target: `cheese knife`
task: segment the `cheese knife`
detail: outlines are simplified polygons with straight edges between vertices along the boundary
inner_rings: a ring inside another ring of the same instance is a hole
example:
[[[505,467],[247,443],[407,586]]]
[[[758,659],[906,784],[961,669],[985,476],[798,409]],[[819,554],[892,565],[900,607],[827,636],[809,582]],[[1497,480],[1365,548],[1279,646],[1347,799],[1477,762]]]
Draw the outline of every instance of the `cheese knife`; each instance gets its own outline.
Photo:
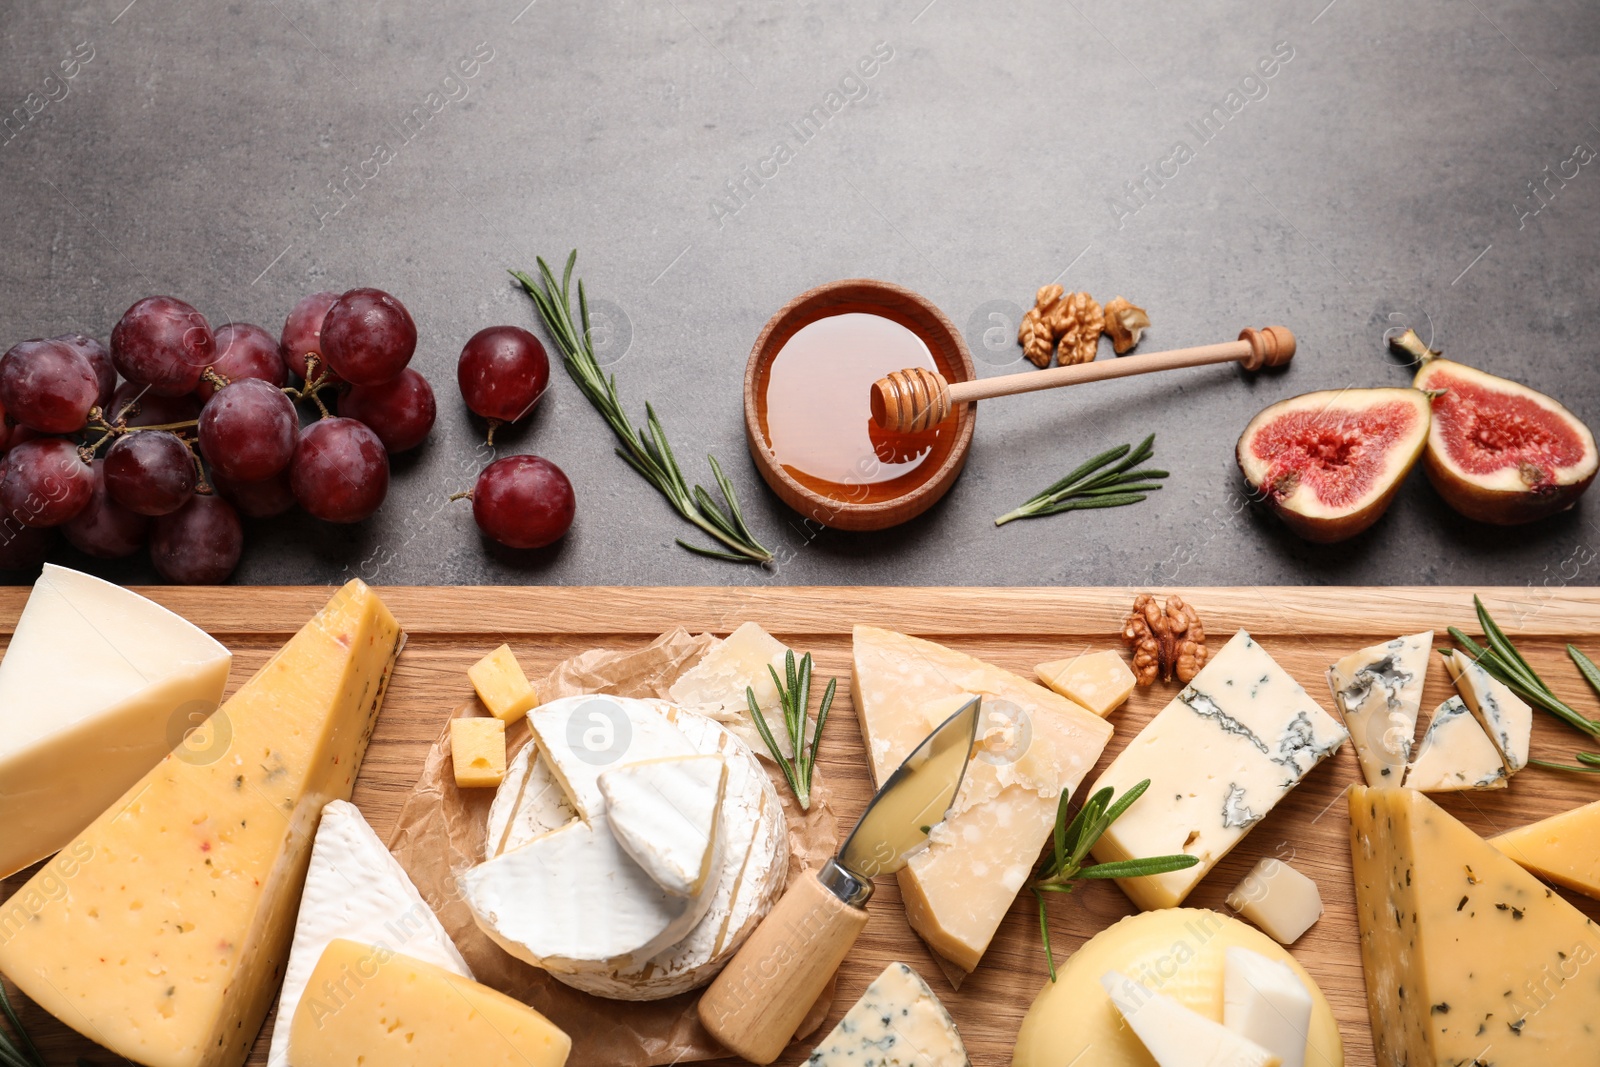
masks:
[[[875,875],[897,872],[928,843],[930,828],[942,821],[960,789],[976,741],[982,698],[973,697],[927,736],[883,783],[838,853],[814,875],[803,875],[792,885],[699,1000],[698,1011],[702,1024],[727,1049],[753,1064],[769,1064],[783,1051],[864,928]]]

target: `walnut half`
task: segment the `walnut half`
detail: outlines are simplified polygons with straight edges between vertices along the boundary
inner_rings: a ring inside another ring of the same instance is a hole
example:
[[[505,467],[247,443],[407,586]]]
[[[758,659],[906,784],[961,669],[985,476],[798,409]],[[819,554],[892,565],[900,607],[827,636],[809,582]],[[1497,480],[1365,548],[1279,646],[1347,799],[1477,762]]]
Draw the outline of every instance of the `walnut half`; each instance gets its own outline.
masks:
[[[1089,362],[1095,358],[1097,345],[1106,321],[1101,307],[1086,291],[1066,294],[1046,315],[1046,320],[1053,328],[1058,339],[1057,352],[1058,363],[1063,366]]]
[[[1158,675],[1165,681],[1171,681],[1175,674],[1180,683],[1187,684],[1198,674],[1208,659],[1204,630],[1194,609],[1177,594],[1168,595],[1163,609],[1151,594],[1141,594],[1135,599],[1133,610],[1121,631],[1124,643],[1134,650],[1133,667],[1137,682],[1141,687],[1153,684]]]
[[[1025,313],[1019,326],[1018,339],[1028,360],[1041,368],[1049,365],[1056,336],[1048,317],[1052,309],[1060,300],[1063,294],[1063,287],[1057,284],[1042,286],[1037,292],[1035,306]]]
[[[1146,311],[1119,295],[1105,305],[1104,310],[1106,325],[1105,329],[1112,339],[1114,350],[1117,355],[1122,355],[1134,348],[1139,343],[1143,331],[1150,326],[1150,320]]]

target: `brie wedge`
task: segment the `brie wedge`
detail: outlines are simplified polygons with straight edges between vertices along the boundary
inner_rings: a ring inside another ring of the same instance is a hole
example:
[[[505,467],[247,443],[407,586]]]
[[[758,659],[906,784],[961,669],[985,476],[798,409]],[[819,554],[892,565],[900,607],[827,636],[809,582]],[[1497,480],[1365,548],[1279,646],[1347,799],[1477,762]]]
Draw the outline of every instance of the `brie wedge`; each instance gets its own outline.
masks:
[[[700,893],[712,871],[727,773],[726,761],[714,754],[646,760],[606,770],[598,779],[611,829],[623,848],[663,890],[674,896],[692,897]]]
[[[588,821],[604,810],[605,802],[598,785],[599,774],[611,768],[646,759],[694,755],[694,748],[654,703],[644,701],[585,695],[554,700],[530,712],[527,718],[541,753],[572,806]]]
[[[505,778],[495,795],[488,814],[485,841],[485,859],[491,859],[579,818],[549,769],[549,761],[539,756],[537,744],[529,740],[514,756],[508,766]]]

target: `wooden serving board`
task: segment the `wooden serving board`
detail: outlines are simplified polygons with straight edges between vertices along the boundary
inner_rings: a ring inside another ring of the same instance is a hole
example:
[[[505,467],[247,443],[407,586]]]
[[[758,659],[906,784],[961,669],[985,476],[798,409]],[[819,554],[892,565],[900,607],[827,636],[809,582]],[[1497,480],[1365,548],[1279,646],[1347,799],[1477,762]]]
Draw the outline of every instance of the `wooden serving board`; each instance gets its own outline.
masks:
[[[489,648],[508,641],[532,677],[586,648],[636,646],[675,626],[723,634],[752,619],[798,650],[814,652],[819,678],[840,677],[839,713],[829,720],[821,761],[844,827],[858,815],[872,790],[849,693],[850,627],[861,621],[941,641],[1031,678],[1034,664],[1092,648],[1114,647],[1134,589],[816,588],[412,588],[381,591],[410,636],[353,797],[382,836],[387,834],[443,721],[470,691],[464,670]],[[1273,811],[1189,898],[1188,904],[1225,910],[1224,896],[1263,855],[1287,858],[1319,883],[1327,912],[1292,951],[1322,986],[1339,1020],[1350,1067],[1374,1063],[1358,946],[1343,790],[1360,776],[1348,744]],[[1454,624],[1476,635],[1470,590],[1454,588],[1272,588],[1183,588],[1217,648],[1239,627],[1245,628],[1331,712],[1323,671],[1334,659],[1373,642],[1433,628],[1436,648],[1449,647],[1445,627]],[[1031,896],[1019,899],[981,964],[958,992],[950,989],[926,949],[905,923],[895,881],[882,879],[866,932],[843,969],[829,1028],[888,960],[903,959],[922,973],[950,1007],[977,1067],[1007,1065],[1020,1020],[1047,977]],[[1569,639],[1600,659],[1600,589],[1529,589],[1482,590],[1489,609],[1560,697],[1596,718],[1600,707],[1563,652]],[[260,666],[327,598],[327,588],[140,589],[205,628],[235,651],[233,687]],[[1491,834],[1600,798],[1600,780],[1528,768],[1505,791],[1435,797],[1480,834]],[[1051,936],[1062,957],[1133,908],[1114,884],[1101,883],[1052,901]],[[28,1004],[22,1016],[52,1065],[115,1060]],[[1101,761],[1102,768],[1178,690],[1157,683],[1112,716],[1117,732]],[[1567,761],[1587,738],[1536,710],[1533,755]],[[8,637],[26,597],[26,589],[0,589],[0,636]],[[1435,655],[1425,691],[1425,713],[1451,693],[1445,670]],[[1600,921],[1600,903],[1565,893],[1586,914]],[[270,1020],[249,1062],[264,1064]],[[0,885],[1,898],[22,884],[20,876]],[[799,1063],[804,1051],[796,1048],[780,1063]]]

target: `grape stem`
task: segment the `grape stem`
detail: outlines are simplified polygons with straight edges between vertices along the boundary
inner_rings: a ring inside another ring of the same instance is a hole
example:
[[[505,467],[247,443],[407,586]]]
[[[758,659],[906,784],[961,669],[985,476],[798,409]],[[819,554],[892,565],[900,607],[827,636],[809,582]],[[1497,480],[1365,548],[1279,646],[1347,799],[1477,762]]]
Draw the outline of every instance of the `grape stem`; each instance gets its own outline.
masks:
[[[329,418],[331,414],[319,395],[326,388],[332,387],[331,374],[322,364],[321,356],[314,352],[307,352],[306,357],[307,378],[301,388],[283,387],[282,391],[293,400],[309,400],[316,405],[322,418]]]

